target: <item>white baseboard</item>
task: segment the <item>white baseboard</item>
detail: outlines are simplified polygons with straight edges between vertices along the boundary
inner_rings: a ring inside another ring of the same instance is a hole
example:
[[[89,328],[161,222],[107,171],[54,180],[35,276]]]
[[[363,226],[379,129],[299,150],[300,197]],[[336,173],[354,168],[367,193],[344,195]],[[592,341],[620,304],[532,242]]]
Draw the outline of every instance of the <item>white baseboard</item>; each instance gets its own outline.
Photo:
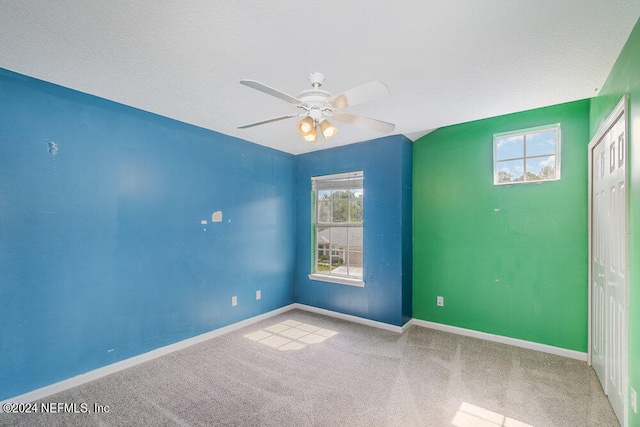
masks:
[[[404,333],[408,328],[414,324],[415,323],[413,323],[415,319],[411,318],[409,321],[402,326],[402,333]]]
[[[403,333],[406,325],[402,327],[368,319],[352,315],[345,314],[333,311],[315,307],[303,304],[295,303],[293,308],[297,308],[303,310],[336,318],[377,328],[398,333]]]
[[[123,360],[76,376],[32,391],[0,402],[0,413],[2,413],[2,404],[7,403],[26,403],[35,401],[108,375],[165,355],[225,334],[285,312],[292,310],[296,304],[291,304],[275,310],[199,335]]]
[[[582,361],[587,362],[587,353],[562,348],[539,343],[482,332],[444,324],[421,320],[413,318],[411,323],[417,326],[439,330],[451,333],[510,345],[523,348],[561,356]]]

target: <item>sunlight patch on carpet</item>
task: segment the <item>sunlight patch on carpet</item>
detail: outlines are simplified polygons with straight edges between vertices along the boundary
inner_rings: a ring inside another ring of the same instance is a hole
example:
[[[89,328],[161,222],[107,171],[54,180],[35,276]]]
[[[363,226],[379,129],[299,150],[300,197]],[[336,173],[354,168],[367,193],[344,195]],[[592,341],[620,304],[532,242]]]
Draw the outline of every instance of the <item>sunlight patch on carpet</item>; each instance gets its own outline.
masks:
[[[452,424],[457,427],[534,427],[529,424],[507,417],[503,415],[469,403],[463,402],[452,421]]]
[[[245,335],[243,337],[283,351],[299,350],[311,344],[318,344],[336,335],[337,332],[290,319],[264,328]]]

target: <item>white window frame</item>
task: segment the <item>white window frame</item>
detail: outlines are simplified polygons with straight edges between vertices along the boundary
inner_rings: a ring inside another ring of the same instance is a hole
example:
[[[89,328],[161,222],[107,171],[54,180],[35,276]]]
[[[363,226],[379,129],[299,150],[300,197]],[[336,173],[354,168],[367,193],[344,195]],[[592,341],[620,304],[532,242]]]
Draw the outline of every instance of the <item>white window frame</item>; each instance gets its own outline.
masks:
[[[311,181],[312,187],[313,206],[312,213],[312,243],[311,248],[312,252],[311,273],[307,276],[312,280],[361,287],[365,287],[364,276],[364,262],[362,268],[362,275],[338,274],[327,271],[320,271],[318,267],[318,227],[342,227],[355,228],[360,227],[364,232],[364,221],[358,223],[348,222],[344,223],[324,222],[319,222],[319,210],[318,195],[321,190],[335,189],[335,190],[358,189],[362,189],[364,198],[364,176],[363,171],[355,171],[351,172],[312,177]],[[359,251],[340,250],[331,249],[331,242],[328,249],[329,253],[337,252],[354,253]],[[364,260],[364,246],[359,252]],[[351,268],[347,259],[347,271]]]
[[[553,124],[494,134],[493,139],[493,157],[494,185],[504,185],[523,184],[540,183],[561,180],[561,127],[560,123]],[[527,136],[548,131],[554,131],[556,136],[555,147],[555,154],[550,153],[542,155],[527,156],[526,145]],[[534,180],[527,180],[527,172],[526,168],[527,160],[531,159],[547,157],[552,155],[555,156],[555,178],[550,178]],[[498,160],[498,153],[497,142],[506,137],[517,137],[522,135],[524,139],[523,157],[518,157]],[[524,171],[523,172],[523,181],[519,181],[499,182],[499,164],[508,161],[513,161],[515,160],[523,160]]]

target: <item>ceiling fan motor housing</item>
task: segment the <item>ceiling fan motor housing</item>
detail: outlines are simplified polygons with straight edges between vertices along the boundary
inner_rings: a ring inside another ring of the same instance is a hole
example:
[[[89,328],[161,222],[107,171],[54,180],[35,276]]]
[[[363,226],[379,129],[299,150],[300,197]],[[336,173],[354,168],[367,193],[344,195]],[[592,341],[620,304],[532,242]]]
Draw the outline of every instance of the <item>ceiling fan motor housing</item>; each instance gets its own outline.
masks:
[[[312,72],[309,76],[309,80],[313,88],[302,92],[299,94],[298,99],[304,103],[303,109],[307,111],[308,115],[317,123],[323,119],[325,113],[330,113],[333,109],[328,101],[333,95],[327,91],[319,89],[325,79],[325,74],[318,72]]]
[[[329,113],[333,110],[328,100],[333,96],[330,92],[316,88],[318,87],[314,85],[314,89],[305,90],[299,94],[298,99],[303,102],[303,105],[299,107],[303,109],[307,112],[309,116],[313,118],[316,123],[322,120],[325,113]],[[320,74],[319,72],[314,74]]]

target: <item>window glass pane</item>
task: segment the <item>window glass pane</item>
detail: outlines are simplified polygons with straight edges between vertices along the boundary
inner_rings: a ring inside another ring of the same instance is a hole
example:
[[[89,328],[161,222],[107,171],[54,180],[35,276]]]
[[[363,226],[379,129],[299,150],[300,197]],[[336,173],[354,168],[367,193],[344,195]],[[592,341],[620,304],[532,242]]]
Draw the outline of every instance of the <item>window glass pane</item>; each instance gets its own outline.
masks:
[[[342,263],[341,259],[342,255],[341,251],[337,250],[331,250],[330,259],[331,259],[332,267],[334,267],[338,266]]]
[[[318,226],[317,229],[317,237],[316,242],[319,247],[325,245],[327,246],[327,250],[329,249],[328,245],[330,245],[331,241],[331,227],[322,226]]]
[[[350,222],[354,222],[361,223],[363,220],[363,200],[362,196],[354,195],[350,201]]]
[[[347,249],[348,241],[348,233],[349,227],[331,227],[331,236],[332,242],[331,240],[332,249],[335,250]]]
[[[540,132],[527,135],[526,142],[526,151],[527,157],[543,155],[554,155],[556,151],[556,130],[551,130],[549,131]]]
[[[317,252],[317,271],[326,272],[330,270],[329,263],[329,251],[324,249],[325,248],[320,249],[320,247]]]
[[[526,160],[527,170],[527,181],[555,179],[556,175],[556,165],[555,156],[550,156],[546,157],[541,157],[529,159]]]
[[[511,159],[524,157],[524,138],[523,134],[518,136],[510,136],[499,138],[496,142],[496,152],[497,160]]]
[[[330,260],[331,264],[330,268],[332,273],[337,274],[347,274],[345,265],[346,251],[338,249],[331,251]]]
[[[317,212],[318,216],[317,221],[321,223],[327,223],[331,221],[331,191],[319,191],[318,194],[317,208]]]
[[[363,235],[362,231],[363,231],[361,227],[348,227],[348,250],[362,250],[363,246]]]
[[[350,276],[354,276],[360,278],[362,278],[363,271],[362,266],[362,252],[349,251],[347,254],[347,260],[346,260]]]
[[[318,201],[318,222],[322,223],[326,223],[330,222],[331,216],[331,206],[330,201]]]
[[[342,223],[348,221],[348,209],[349,207],[348,192],[341,190],[335,191],[331,194],[333,200],[332,211],[332,222]]]
[[[524,167],[524,159],[519,159],[521,160],[516,160],[497,162],[497,173],[498,183],[515,182],[523,181]]]

